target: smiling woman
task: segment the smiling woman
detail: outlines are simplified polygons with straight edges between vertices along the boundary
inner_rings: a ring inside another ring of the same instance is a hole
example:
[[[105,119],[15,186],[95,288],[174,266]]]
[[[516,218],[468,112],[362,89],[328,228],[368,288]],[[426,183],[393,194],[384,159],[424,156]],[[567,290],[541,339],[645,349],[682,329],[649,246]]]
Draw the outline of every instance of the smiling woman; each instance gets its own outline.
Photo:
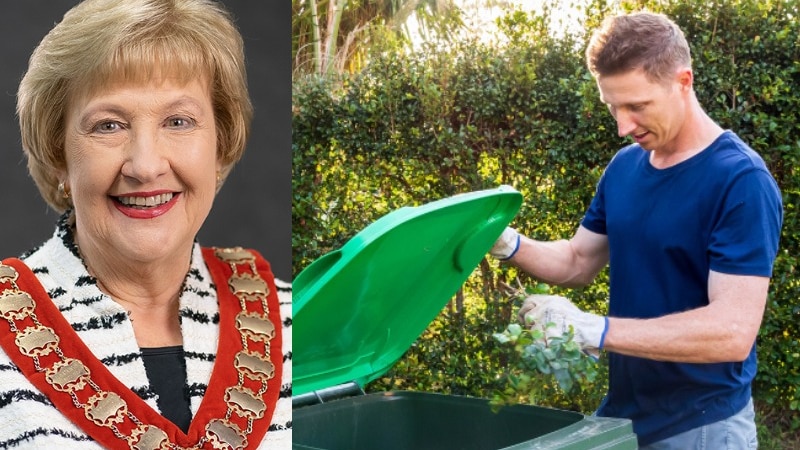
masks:
[[[229,246],[241,245],[261,250],[270,263],[277,277],[288,280],[291,275],[291,116],[285,112],[291,109],[290,26],[291,3],[287,2],[254,2],[250,0],[220,0],[233,15],[244,40],[249,93],[254,107],[253,123],[245,154],[216,197],[215,204],[199,234],[199,241]],[[14,220],[0,220],[0,256],[18,255],[37,245],[52,234],[52,225],[59,215],[41,200],[24,166],[17,123],[14,113],[16,91],[32,50],[49,30],[77,0],[28,0],[4,4],[0,20],[0,58],[3,63],[0,75],[0,201],[6,211],[14,211]]]
[[[70,187],[76,222],[76,242],[87,260],[94,275],[101,279],[103,269],[117,270],[109,261],[145,261],[150,271],[162,263],[165,274],[176,261],[182,261],[210,210],[224,170],[229,168],[218,155],[214,108],[209,94],[210,84],[206,77],[186,81],[168,74],[160,74],[150,80],[139,82],[115,82],[90,94],[73,99],[66,115],[65,150],[67,171],[63,169],[64,185]],[[186,264],[179,264],[176,276],[179,283],[185,274]]]
[[[207,0],[85,0],[70,10],[36,47],[18,90],[17,105],[23,146],[31,175],[46,203],[61,215],[53,237],[20,258],[6,258],[0,265],[0,316],[9,323],[0,329],[0,399],[0,434],[0,447],[31,448],[231,448],[236,449],[289,448],[291,441],[291,287],[274,277],[269,264],[256,250],[202,246],[196,240],[220,189],[243,154],[249,133],[252,110],[245,74],[243,40],[230,15],[219,3]]]

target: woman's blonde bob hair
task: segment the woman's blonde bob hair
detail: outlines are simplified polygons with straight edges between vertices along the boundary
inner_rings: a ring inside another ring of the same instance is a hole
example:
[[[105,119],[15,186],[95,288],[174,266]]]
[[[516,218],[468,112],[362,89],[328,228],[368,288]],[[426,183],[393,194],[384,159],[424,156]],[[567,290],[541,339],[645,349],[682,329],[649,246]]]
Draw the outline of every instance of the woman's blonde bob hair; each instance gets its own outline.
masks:
[[[27,158],[30,173],[45,201],[59,213],[71,207],[68,199],[58,189],[60,175],[67,170],[64,149],[66,112],[72,98],[78,98],[115,81],[143,82],[154,76],[174,75],[186,81],[205,76],[209,80],[217,133],[217,152],[223,168],[219,178],[221,183],[242,155],[249,135],[252,112],[247,86],[242,39],[229,13],[218,3],[208,0],[86,0],[69,10],[62,19],[44,38],[33,53],[17,94],[17,112],[20,124],[22,146]]]

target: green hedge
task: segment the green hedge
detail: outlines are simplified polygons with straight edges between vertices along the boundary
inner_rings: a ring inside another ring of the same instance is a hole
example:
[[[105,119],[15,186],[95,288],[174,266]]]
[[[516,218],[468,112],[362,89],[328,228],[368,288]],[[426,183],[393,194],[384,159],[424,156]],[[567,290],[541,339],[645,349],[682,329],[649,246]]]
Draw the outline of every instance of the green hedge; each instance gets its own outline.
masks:
[[[527,235],[541,239],[570,237],[582,216],[605,164],[625,142],[617,136],[615,123],[599,100],[595,84],[581,58],[588,36],[551,33],[546,19],[517,11],[501,21],[502,44],[465,39],[447,48],[429,46],[413,54],[392,45],[377,46],[366,68],[359,74],[331,81],[313,77],[295,80],[293,92],[293,264],[295,275],[316,258],[338,247],[372,221],[400,206],[415,205],[463,192],[510,184],[525,195],[525,203],[514,224]],[[754,394],[760,401],[789,412],[795,426],[800,425],[800,333],[798,329],[800,286],[795,276],[800,232],[798,225],[800,138],[800,8],[795,0],[734,0],[705,2],[679,0],[670,2],[639,2],[670,15],[685,31],[693,49],[696,94],[711,116],[726,128],[736,131],[764,157],[783,191],[785,221],[767,311],[758,341],[760,367]],[[369,388],[402,388],[484,396],[501,387],[508,356],[498,349],[490,336],[507,325],[518,301],[507,288],[533,282],[490,259],[484,260],[461,291],[390,373]],[[565,395],[547,383],[547,404],[590,412],[601,398],[605,385],[583,386],[584,396]],[[607,293],[607,276],[604,272],[590,287],[563,292],[585,308],[603,312]],[[608,12],[602,0],[589,5],[586,23],[591,29]]]

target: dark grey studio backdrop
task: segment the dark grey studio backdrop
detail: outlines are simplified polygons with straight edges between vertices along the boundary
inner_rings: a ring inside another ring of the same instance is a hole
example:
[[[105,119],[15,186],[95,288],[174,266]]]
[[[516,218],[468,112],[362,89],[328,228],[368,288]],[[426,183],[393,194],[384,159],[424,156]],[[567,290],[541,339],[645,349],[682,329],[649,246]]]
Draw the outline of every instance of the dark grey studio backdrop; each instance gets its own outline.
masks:
[[[291,146],[290,1],[226,0],[222,1],[234,15],[245,41],[249,85],[255,111],[252,135],[244,158],[235,168],[216,200],[210,215],[199,235],[200,243],[209,246],[244,246],[257,249],[271,262],[276,276],[288,281],[291,274]],[[41,243],[52,235],[57,215],[46,206],[29,176],[21,148],[15,109],[15,96],[19,80],[26,69],[29,55],[41,39],[63,15],[65,11],[78,2],[74,0],[28,0],[3,2],[0,16],[0,259],[17,255]]]

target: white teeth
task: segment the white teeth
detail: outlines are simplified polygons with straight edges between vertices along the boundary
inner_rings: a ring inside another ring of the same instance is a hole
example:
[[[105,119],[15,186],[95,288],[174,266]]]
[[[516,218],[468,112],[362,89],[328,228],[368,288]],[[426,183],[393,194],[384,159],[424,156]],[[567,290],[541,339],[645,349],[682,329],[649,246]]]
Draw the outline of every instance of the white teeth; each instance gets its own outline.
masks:
[[[118,200],[123,204],[127,206],[144,207],[155,207],[167,203],[174,197],[173,193],[160,194],[160,195],[145,197],[118,197]]]

